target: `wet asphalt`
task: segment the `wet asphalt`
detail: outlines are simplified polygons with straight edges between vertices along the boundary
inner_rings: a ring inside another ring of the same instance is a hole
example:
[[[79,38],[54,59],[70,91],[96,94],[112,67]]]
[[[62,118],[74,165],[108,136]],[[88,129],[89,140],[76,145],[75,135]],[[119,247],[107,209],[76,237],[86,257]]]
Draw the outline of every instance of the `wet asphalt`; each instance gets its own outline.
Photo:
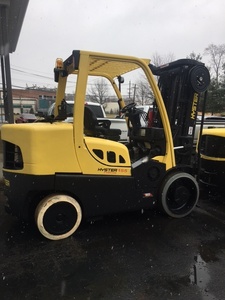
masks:
[[[59,241],[49,241],[42,237],[34,227],[23,224],[13,217],[5,213],[3,192],[1,190],[0,197],[0,300],[17,299],[43,299],[76,299],[80,300],[87,299],[93,300],[108,299],[167,300],[171,299],[194,300],[221,300],[225,299],[225,200],[211,197],[201,200],[191,215],[183,219],[172,219],[154,211],[140,211],[133,213],[116,215],[97,220],[84,221],[76,233],[70,238]]]

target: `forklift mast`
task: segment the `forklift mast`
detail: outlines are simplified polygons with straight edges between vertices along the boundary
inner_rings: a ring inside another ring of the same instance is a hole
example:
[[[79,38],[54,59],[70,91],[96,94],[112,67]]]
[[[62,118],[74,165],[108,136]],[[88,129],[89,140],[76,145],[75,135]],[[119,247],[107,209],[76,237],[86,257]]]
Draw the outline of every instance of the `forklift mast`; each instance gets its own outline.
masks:
[[[175,151],[176,163],[179,164],[186,164],[190,165],[192,153],[195,128],[200,97],[206,92],[210,82],[210,77],[209,72],[203,63],[190,59],[182,59],[157,67],[150,64],[150,68],[155,76],[158,76],[158,84],[166,108],[170,123]],[[161,126],[161,120],[159,114],[155,113],[154,122],[157,126]]]

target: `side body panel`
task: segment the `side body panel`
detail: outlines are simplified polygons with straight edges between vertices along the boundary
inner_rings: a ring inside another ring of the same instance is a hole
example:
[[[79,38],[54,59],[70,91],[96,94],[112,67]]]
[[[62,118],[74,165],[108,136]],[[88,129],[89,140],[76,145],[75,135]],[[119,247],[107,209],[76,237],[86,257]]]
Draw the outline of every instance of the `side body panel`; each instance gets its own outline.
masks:
[[[153,163],[145,162],[136,167],[133,171],[134,176],[123,176],[87,175],[67,173],[58,173],[54,175],[31,175],[17,174],[16,176],[10,172],[3,171],[5,180],[6,189],[5,194],[8,199],[8,203],[12,211],[12,213],[22,219],[28,219],[31,211],[41,199],[50,194],[55,193],[68,194],[75,198],[80,204],[82,208],[84,217],[98,216],[106,214],[142,209],[148,209],[154,207],[157,203],[157,195],[158,187],[162,179],[165,175],[165,165],[157,162]]]

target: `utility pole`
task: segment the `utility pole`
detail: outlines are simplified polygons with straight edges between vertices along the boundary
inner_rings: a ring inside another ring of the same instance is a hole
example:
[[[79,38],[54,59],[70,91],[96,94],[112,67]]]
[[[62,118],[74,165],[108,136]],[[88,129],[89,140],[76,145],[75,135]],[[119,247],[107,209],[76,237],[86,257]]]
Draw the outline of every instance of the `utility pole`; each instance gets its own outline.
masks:
[[[11,76],[10,67],[9,54],[5,55],[6,56],[1,55],[1,70],[2,74],[3,92],[4,108],[5,116],[5,120],[9,123],[14,123],[13,107],[12,94]]]
[[[129,101],[131,98],[131,81],[129,81],[129,87],[128,91]]]
[[[9,52],[10,51],[9,46],[8,18],[9,12],[9,3],[4,3],[0,5],[0,19],[1,39],[0,44],[1,66],[2,79],[3,89],[3,96],[4,104],[5,116],[5,120],[9,123],[14,123],[13,111],[12,96],[11,75],[10,69]]]
[[[136,85],[135,83],[134,88],[133,101],[134,102],[135,102],[136,94]]]

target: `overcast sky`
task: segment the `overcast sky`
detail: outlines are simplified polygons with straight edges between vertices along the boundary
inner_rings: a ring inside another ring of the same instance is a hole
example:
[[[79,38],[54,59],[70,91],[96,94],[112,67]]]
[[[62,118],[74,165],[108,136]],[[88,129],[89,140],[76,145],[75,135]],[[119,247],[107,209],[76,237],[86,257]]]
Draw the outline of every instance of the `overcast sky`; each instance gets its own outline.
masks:
[[[155,52],[163,56],[173,52],[175,59],[184,58],[192,52],[203,54],[205,48],[211,43],[218,45],[225,44],[225,0],[105,0],[30,0],[28,6],[16,50],[10,57],[12,70],[12,85],[25,87],[27,83],[30,87],[35,84],[49,87],[55,86],[53,78],[53,70],[56,58],[61,57],[65,59],[76,49],[104,52],[150,58]],[[208,59],[204,56],[203,61]]]

